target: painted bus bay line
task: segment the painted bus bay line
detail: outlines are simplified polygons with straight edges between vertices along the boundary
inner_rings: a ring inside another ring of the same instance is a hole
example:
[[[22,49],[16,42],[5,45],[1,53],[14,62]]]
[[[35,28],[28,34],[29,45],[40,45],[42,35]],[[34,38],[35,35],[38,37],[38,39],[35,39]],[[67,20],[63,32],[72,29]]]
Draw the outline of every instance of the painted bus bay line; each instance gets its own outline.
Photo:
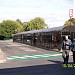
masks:
[[[15,56],[10,56],[6,58],[9,60],[29,60],[42,58],[61,58],[62,53],[61,55],[61,53],[57,54],[35,54],[37,55],[33,54],[25,54],[21,55],[23,54]]]

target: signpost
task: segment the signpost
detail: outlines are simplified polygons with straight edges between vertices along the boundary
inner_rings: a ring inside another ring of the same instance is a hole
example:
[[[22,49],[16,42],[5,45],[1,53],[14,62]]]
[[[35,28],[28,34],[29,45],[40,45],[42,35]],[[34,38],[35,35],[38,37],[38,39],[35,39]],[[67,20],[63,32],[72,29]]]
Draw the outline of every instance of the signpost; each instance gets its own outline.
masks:
[[[71,37],[71,19],[73,16],[73,9],[69,9],[69,13],[70,21],[70,26],[69,30],[70,34],[70,39]]]
[[[69,17],[73,17],[73,9],[69,9]]]
[[[69,13],[70,21],[70,26],[71,24],[71,19],[73,16],[73,9],[69,9]]]

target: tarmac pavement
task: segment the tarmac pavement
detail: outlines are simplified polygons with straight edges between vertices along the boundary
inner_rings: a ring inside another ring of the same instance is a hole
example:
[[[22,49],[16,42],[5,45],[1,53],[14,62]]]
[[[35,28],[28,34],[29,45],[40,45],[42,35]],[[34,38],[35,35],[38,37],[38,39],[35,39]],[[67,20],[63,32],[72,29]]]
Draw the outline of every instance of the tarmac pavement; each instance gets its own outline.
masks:
[[[7,58],[7,62],[6,62],[2,64],[0,64],[0,75],[75,75],[75,65],[72,64],[73,60],[72,62],[72,52],[70,52],[69,65],[68,63],[67,68],[65,64],[63,65],[62,66],[63,60],[60,52],[50,50],[46,50],[44,49],[38,48],[23,44],[17,43],[13,43],[13,42],[9,40],[10,41],[0,41],[0,46],[2,49],[2,50],[5,54]],[[39,58],[36,58],[37,57]],[[26,60],[27,59],[29,60]]]

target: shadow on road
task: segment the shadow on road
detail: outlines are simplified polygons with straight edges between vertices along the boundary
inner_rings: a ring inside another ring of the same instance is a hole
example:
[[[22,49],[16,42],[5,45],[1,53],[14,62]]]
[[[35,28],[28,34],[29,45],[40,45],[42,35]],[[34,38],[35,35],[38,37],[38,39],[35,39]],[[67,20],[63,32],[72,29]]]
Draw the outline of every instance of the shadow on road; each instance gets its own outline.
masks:
[[[49,60],[47,61],[53,62],[57,64],[59,63],[60,64],[64,63],[60,61],[50,60]]]
[[[62,64],[58,63],[61,61],[56,61],[56,63],[57,64],[52,64],[38,65],[34,66],[20,67],[12,68],[0,69],[0,75],[75,75],[75,69],[73,68],[64,68],[63,69]],[[52,61],[50,60],[49,60],[47,61]],[[55,61],[53,61],[51,62],[55,62]]]

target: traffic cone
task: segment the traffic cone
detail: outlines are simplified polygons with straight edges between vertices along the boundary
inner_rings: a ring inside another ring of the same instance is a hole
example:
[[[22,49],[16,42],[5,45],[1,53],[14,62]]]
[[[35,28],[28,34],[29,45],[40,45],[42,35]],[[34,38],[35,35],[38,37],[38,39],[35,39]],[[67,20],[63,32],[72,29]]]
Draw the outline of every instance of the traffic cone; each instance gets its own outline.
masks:
[[[1,49],[0,47],[0,63],[5,63],[6,61],[6,56],[5,55]]]

